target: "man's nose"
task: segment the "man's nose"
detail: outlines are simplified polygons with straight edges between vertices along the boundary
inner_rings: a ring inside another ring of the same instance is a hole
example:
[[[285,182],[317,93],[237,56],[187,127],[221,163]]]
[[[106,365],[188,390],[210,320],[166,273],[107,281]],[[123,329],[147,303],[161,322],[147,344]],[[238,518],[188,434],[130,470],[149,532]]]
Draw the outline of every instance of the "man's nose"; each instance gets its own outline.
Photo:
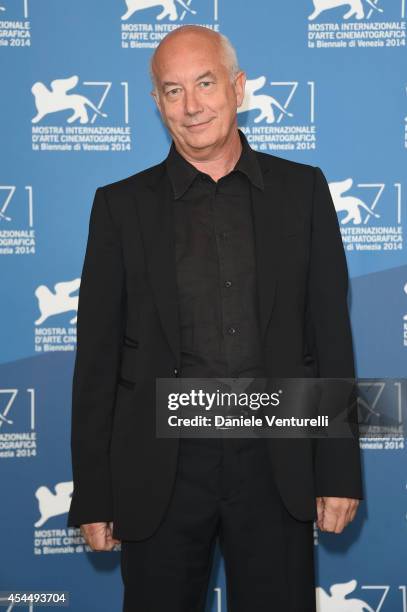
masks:
[[[203,110],[202,105],[195,91],[191,90],[192,91],[185,91],[184,98],[184,108],[186,114],[191,115],[201,112]]]

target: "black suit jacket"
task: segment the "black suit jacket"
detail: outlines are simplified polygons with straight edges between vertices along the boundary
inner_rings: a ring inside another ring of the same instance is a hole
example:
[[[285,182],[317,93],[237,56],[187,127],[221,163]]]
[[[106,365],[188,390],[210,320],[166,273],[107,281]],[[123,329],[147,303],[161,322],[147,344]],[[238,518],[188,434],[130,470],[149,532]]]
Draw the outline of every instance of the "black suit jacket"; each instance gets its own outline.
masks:
[[[174,480],[179,439],[155,437],[155,378],[176,376],[180,365],[180,344],[177,299],[173,218],[171,186],[163,162],[123,180],[97,189],[90,216],[89,231],[79,296],[76,357],[73,380],[71,445],[74,489],[67,525],[71,526],[100,521],[114,521],[114,536],[123,539],[141,539],[152,534],[164,515]],[[352,339],[347,304],[348,273],[337,217],[326,180],[320,169],[257,152],[265,184],[264,191],[252,186],[260,325],[267,377],[354,377]],[[273,471],[283,500],[290,513],[302,521],[316,518],[315,497],[320,495],[362,498],[360,455],[358,439],[273,439],[267,441]]]

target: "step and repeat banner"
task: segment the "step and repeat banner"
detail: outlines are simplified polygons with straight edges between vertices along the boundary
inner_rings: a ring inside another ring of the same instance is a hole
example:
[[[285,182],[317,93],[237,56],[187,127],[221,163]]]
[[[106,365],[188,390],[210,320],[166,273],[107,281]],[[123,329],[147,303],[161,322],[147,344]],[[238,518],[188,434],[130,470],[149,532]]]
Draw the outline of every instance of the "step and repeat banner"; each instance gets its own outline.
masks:
[[[407,268],[406,231],[407,153],[407,83],[406,0],[113,0],[56,2],[51,0],[0,0],[0,255],[1,277],[0,365],[0,459],[1,481],[0,526],[0,591],[69,592],[69,607],[76,612],[121,610],[122,590],[119,549],[104,554],[90,551],[78,530],[65,526],[72,490],[70,455],[70,397],[75,349],[78,292],[87,236],[90,209],[96,188],[137,172],[166,158],[170,141],[152,101],[148,65],[152,51],[167,33],[184,24],[196,23],[226,34],[237,48],[240,64],[248,76],[246,96],[237,118],[253,149],[321,167],[329,182],[342,233],[350,273],[350,303],[358,377],[377,378],[373,408],[380,413],[380,394],[393,394],[395,416],[402,400],[399,378],[407,375]],[[340,535],[315,533],[319,612],[407,612],[407,461],[404,437],[361,438],[366,496],[356,520]],[[222,558],[217,550],[208,593],[208,612],[226,612],[225,579]],[[28,602],[20,609],[35,610],[38,606]]]

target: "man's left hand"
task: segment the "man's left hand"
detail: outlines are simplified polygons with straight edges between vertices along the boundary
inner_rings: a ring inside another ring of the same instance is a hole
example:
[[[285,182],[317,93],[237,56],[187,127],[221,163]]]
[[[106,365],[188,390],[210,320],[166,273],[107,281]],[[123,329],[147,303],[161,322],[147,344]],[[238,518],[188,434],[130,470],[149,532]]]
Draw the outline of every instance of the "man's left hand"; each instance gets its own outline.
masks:
[[[317,525],[320,530],[337,533],[341,533],[346,526],[353,520],[356,514],[359,503],[358,499],[339,497],[316,497],[317,507],[317,515],[318,513]]]

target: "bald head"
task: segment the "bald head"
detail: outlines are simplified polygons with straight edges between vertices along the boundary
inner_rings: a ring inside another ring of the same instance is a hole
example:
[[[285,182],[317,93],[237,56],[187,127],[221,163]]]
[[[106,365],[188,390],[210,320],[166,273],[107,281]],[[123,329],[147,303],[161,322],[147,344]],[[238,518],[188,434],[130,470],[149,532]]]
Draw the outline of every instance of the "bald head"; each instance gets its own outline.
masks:
[[[231,79],[239,72],[239,66],[236,51],[229,39],[224,35],[203,26],[195,25],[185,25],[174,30],[165,36],[155,50],[150,59],[150,77],[154,88],[157,92],[157,71],[160,64],[160,59],[165,58],[166,54],[173,50],[185,45],[187,48],[192,46],[207,45],[212,46],[219,55],[221,63],[223,64],[228,72]]]

